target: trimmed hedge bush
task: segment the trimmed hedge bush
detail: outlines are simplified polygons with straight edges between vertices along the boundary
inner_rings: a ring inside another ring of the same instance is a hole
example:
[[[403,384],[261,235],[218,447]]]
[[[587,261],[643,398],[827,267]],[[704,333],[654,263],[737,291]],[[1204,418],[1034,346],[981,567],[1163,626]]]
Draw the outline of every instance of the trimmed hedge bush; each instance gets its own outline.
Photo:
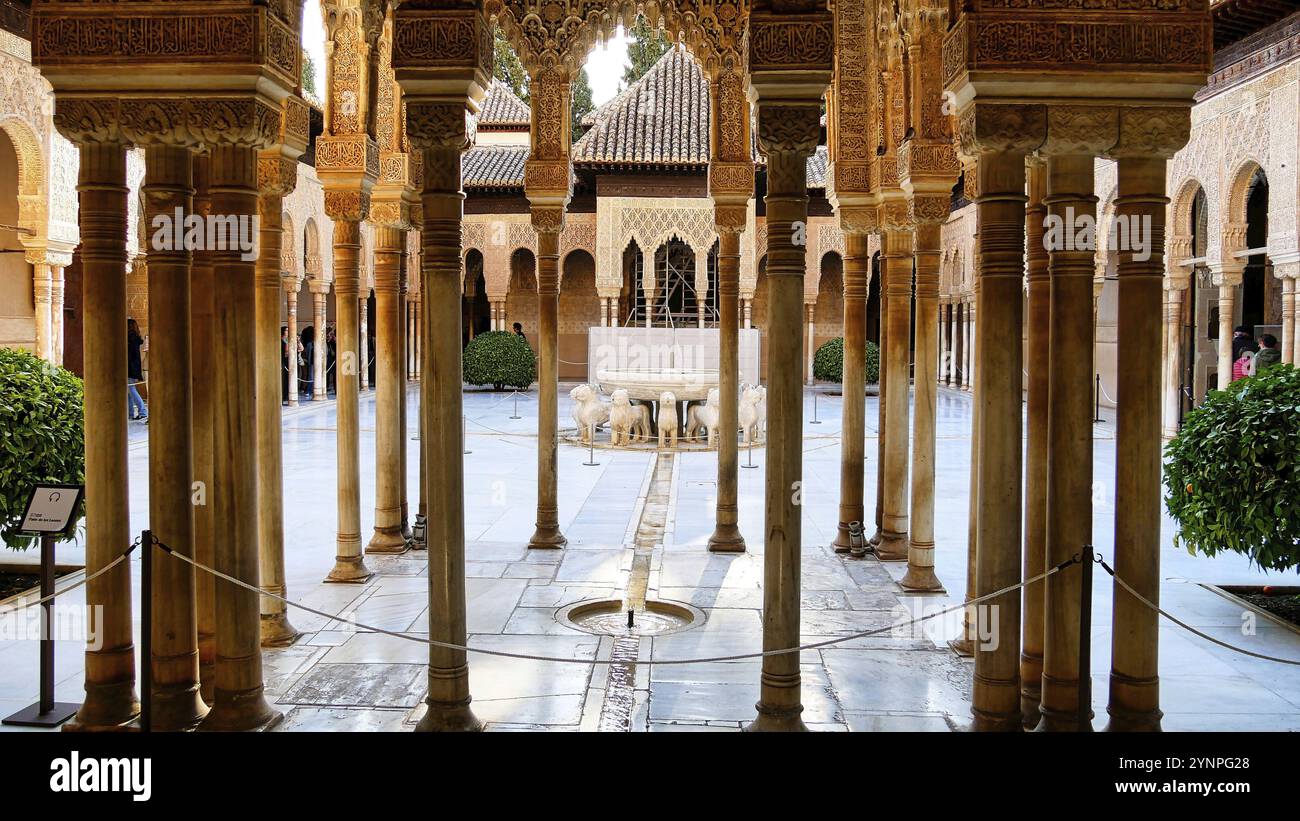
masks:
[[[838,383],[842,383],[844,341],[842,337],[830,340],[822,345],[816,352],[814,358],[814,375],[816,379]],[[866,384],[876,384],[879,379],[879,348],[874,342],[868,341],[866,345]]]
[[[84,484],[83,382],[71,372],[50,364],[25,351],[0,348],[0,537],[10,548],[25,549],[35,542],[34,538],[17,533],[32,488],[39,483]],[[74,518],[79,522],[85,509],[77,511]],[[64,539],[70,539],[76,531],[73,527]],[[126,401],[124,384],[122,402]]]
[[[1186,415],[1180,432],[1166,447],[1165,480],[1168,510],[1180,527],[1174,539],[1194,554],[1215,555],[1226,550],[1244,555],[1265,570],[1287,571],[1300,566],[1300,370],[1290,365],[1274,365],[1256,376],[1234,382],[1225,390],[1211,392],[1202,406]]]
[[[463,353],[463,379],[469,384],[478,386],[491,385],[499,391],[507,386],[522,389],[527,388],[536,378],[536,359],[533,351],[524,338],[511,332],[493,331],[476,335],[469,343]]]

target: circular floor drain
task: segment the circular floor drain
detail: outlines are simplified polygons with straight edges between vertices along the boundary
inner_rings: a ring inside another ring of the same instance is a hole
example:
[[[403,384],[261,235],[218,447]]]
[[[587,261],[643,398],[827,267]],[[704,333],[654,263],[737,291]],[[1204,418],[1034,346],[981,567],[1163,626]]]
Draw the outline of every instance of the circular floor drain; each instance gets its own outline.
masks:
[[[706,617],[703,611],[685,603],[655,600],[646,601],[644,608],[633,612],[632,626],[628,626],[628,612],[623,600],[596,600],[575,603],[559,610],[556,615],[557,622],[591,634],[619,636],[654,636],[675,633],[698,626],[704,622]]]

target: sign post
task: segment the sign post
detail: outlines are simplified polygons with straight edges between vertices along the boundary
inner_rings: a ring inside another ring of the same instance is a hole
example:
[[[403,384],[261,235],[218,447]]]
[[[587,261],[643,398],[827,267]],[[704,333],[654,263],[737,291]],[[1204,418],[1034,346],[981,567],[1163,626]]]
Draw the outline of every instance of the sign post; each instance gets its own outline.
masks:
[[[82,486],[49,484],[36,486],[28,500],[20,532],[39,537],[41,546],[40,583],[41,611],[40,630],[39,701],[3,719],[3,724],[13,726],[46,727],[58,726],[76,714],[80,704],[55,701],[53,595],[55,591],[55,545],[57,537],[68,532],[75,522],[74,518],[83,494]]]

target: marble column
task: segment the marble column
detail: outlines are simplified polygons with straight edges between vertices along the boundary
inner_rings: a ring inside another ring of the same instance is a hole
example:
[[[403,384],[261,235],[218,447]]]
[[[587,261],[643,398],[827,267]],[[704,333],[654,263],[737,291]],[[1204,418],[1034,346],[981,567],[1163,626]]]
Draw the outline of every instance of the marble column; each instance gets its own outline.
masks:
[[[738,313],[740,238],[745,225],[745,208],[718,206],[716,224],[719,236],[717,288],[717,303],[719,312],[720,368],[719,399],[720,403],[718,468],[715,530],[709,540],[708,549],[713,552],[744,552],[746,543],[738,528],[738,454],[739,340]]]
[[[324,400],[328,397],[327,378],[327,335],[326,331],[327,313],[327,300],[329,289],[329,282],[312,283],[313,304],[314,354],[312,366],[314,370],[313,393],[312,400]]]
[[[976,318],[976,300],[972,297],[965,302],[964,307],[962,325],[962,332],[964,336],[964,362],[962,376],[962,390],[969,391],[974,390],[974,383]]]
[[[1023,576],[1029,579],[1045,570],[1048,462],[1047,457],[1051,281],[1048,274],[1048,252],[1044,245],[1046,178],[1045,161],[1032,157],[1027,166],[1028,202],[1025,212],[1027,263],[1026,359],[1024,367],[1027,381]],[[1045,581],[1024,588],[1020,668],[1022,718],[1027,728],[1034,728],[1040,719],[1039,706],[1043,664]]]
[[[429,509],[438,513],[428,519],[429,603],[430,638],[462,645],[467,642],[465,575],[464,476],[461,364],[461,231],[463,194],[461,190],[461,153],[468,141],[463,104],[427,105],[429,112],[451,110],[439,117],[422,110],[407,123],[441,123],[443,128],[411,133],[412,145],[424,151],[425,181],[422,198],[421,300],[429,305],[419,336],[429,344],[422,351],[423,372],[430,377],[421,384],[421,446],[422,494],[427,491]],[[468,661],[465,651],[429,646],[427,709],[416,729],[423,731],[478,731],[484,726],[471,710]]]
[[[35,311],[35,355],[48,362],[53,362],[52,276],[50,265],[43,261],[33,262],[33,292]],[[41,251],[41,260],[45,254]]]
[[[148,308],[152,333],[167,344],[155,346],[150,355],[149,496],[149,526],[155,538],[181,555],[193,557],[192,454],[191,401],[190,252],[157,244],[151,246]],[[152,729],[162,731],[191,730],[208,712],[200,694],[194,567],[151,546],[143,547],[154,550],[154,576],[151,593],[152,605]],[[146,150],[146,173],[141,194],[148,208],[144,218],[151,226],[156,216],[173,219],[175,212],[191,213],[193,205],[192,154],[187,146],[151,145]]]
[[[815,303],[805,303],[806,327],[805,356],[805,376],[807,385],[812,386],[814,383],[813,362],[815,354]]]
[[[64,265],[51,265],[51,300],[52,332],[52,361],[58,365],[63,366],[64,340]]]
[[[746,299],[744,302],[744,329],[752,329],[752,299]]]
[[[255,405],[257,360],[255,312],[255,262],[243,260],[239,249],[212,252],[214,271],[214,366],[211,383],[214,399],[214,483],[209,497],[214,506],[214,565],[217,570],[256,587],[259,580],[258,519],[258,448]],[[217,623],[214,702],[200,729],[222,731],[268,729],[282,720],[282,714],[271,708],[264,695],[260,641],[259,595],[229,583],[216,585],[215,603]],[[211,147],[210,190],[212,213],[252,218],[258,214],[257,151],[250,147],[220,143]]]
[[[536,529],[527,546],[532,549],[562,548],[567,542],[558,525],[558,310],[560,279],[559,264],[559,237],[563,224],[564,211],[562,206],[533,209],[533,225],[537,232],[538,338],[539,344],[538,369],[538,425],[537,504]]]
[[[81,143],[78,191],[83,291],[85,474],[85,536],[87,573],[92,575],[122,555],[131,544],[127,466],[127,405],[124,394],[127,377],[127,352],[122,340],[127,318],[126,289],[127,184],[125,147],[117,142]],[[85,605],[98,614],[94,641],[88,644],[85,659],[85,699],[69,729],[99,730],[122,728],[140,713],[135,691],[136,672],[131,603],[132,599],[130,563],[125,562],[86,583]]]
[[[215,403],[212,380],[216,364],[216,349],[214,303],[215,276],[213,254],[206,249],[193,252],[191,272],[191,338],[201,344],[191,344],[191,376],[193,477],[197,492],[193,524],[194,559],[207,567],[215,567],[214,502],[211,494],[214,487]],[[205,572],[196,572],[197,632],[201,693],[204,700],[210,706],[214,700],[216,649],[215,577]],[[210,159],[204,155],[194,157],[193,176],[195,187],[194,212],[203,215],[211,214],[210,191]]]
[[[357,306],[359,321],[358,339],[359,343],[359,390],[364,391],[370,389],[369,378],[369,367],[371,360],[368,326],[369,322],[368,299],[368,293],[363,289],[358,298]]]
[[[405,303],[406,351],[406,379],[409,381],[413,380],[415,371],[414,360],[415,355],[414,340],[416,329],[414,318],[414,302],[408,299]],[[495,312],[493,318],[493,328],[495,331]]]
[[[404,253],[405,235],[402,226],[376,225],[375,230],[375,283],[377,339],[375,426],[375,530],[366,549],[367,553],[400,553],[406,549],[406,540],[402,532],[401,467],[404,444],[401,429],[404,390],[401,375],[401,324],[399,293],[401,257]]]
[[[845,233],[846,248],[843,267],[843,333],[845,354],[843,360],[839,519],[832,547],[839,554],[850,550],[849,523],[862,522],[864,518],[864,460],[866,361],[866,303],[870,270],[870,253],[868,247],[868,234],[861,232]]]
[[[1050,386],[1048,404],[1046,515],[1046,564],[1056,565],[1081,552],[1083,545],[1092,543],[1093,384],[1094,327],[1092,314],[1094,251],[1063,240],[1049,249],[1050,308],[1048,358]],[[1080,726],[1078,714],[1079,677],[1088,673],[1079,669],[1081,573],[1075,568],[1045,579],[1043,671],[1040,706],[1042,731],[1090,730],[1092,725]],[[1078,220],[1095,219],[1094,160],[1090,154],[1067,154],[1048,157],[1046,203],[1051,217],[1065,226],[1065,235],[1077,230]]]
[[[1242,282],[1243,270],[1234,259],[1231,266],[1225,263],[1216,276],[1219,289],[1219,323],[1217,389],[1224,390],[1231,384],[1233,376],[1233,354],[1232,345],[1234,333],[1237,291]]]
[[[1163,310],[1165,337],[1164,353],[1165,357],[1163,401],[1164,405],[1163,422],[1163,438],[1167,440],[1176,436],[1180,427],[1180,412],[1182,404],[1183,336],[1183,304],[1190,283],[1185,276],[1176,276],[1171,272],[1165,279],[1165,294]]]
[[[1282,298],[1281,361],[1285,363],[1294,363],[1295,338],[1294,334],[1295,314],[1295,292],[1296,280],[1292,277],[1286,276],[1281,278],[1282,286]]]
[[[255,327],[256,341],[256,410],[258,473],[258,533],[261,588],[274,596],[285,596],[284,517],[282,434],[280,309],[283,290],[281,263],[283,236],[283,199],[296,183],[297,161],[282,157],[279,147],[266,151],[260,158],[260,246],[256,264]],[[261,642],[263,646],[287,646],[302,634],[292,625],[285,602],[265,596],[261,601]]]
[[[340,214],[334,218],[334,278],[336,313],[336,354],[335,367],[337,434],[337,511],[338,521],[335,565],[326,578],[327,582],[363,583],[373,575],[363,560],[360,533],[359,399],[361,362],[360,357],[359,290],[361,269],[361,215],[354,213],[351,220]]]
[[[399,503],[401,532],[406,547],[411,547],[414,536],[409,512],[408,469],[408,400],[407,381],[403,369],[410,351],[408,338],[405,333],[405,327],[398,327],[396,332],[401,350],[397,354],[399,376],[397,402],[399,410],[399,422],[396,445],[399,458],[398,474],[399,478]],[[409,275],[409,255],[403,252],[399,257],[399,277],[396,313],[400,313],[407,302]],[[404,250],[414,238],[404,230],[401,236],[401,245]]]
[[[771,342],[768,361],[769,428],[766,454],[763,636],[762,649],[768,651],[796,646],[799,642],[802,466],[803,390],[800,383],[801,353],[799,344],[805,268],[804,248],[794,243],[796,228],[807,225],[806,161],[818,144],[820,104],[760,103],[758,107],[758,140],[769,161],[766,206],[768,233],[768,329]],[[752,731],[797,731],[806,729],[802,721],[800,661],[797,652],[763,657],[757,719],[746,728]]]
[[[909,401],[909,345],[911,326],[912,268],[912,236],[900,220],[882,233],[882,273],[889,300],[885,320],[888,327],[882,358],[889,360],[886,372],[887,387],[882,394],[882,403],[886,403],[883,463],[883,495],[882,535],[875,554],[882,561],[905,561],[908,556],[908,461]]]
[[[889,363],[886,355],[889,345],[889,329],[887,319],[889,307],[889,295],[886,287],[885,268],[883,257],[884,238],[882,232],[880,242],[882,251],[877,273],[879,294],[878,349],[878,409],[876,431],[877,436],[876,471],[876,495],[874,513],[875,530],[869,542],[874,546],[878,546],[883,535],[885,471],[885,451],[889,430],[887,426],[889,381]]]
[[[937,385],[938,309],[941,223],[918,217],[915,233],[915,321],[914,428],[912,437],[911,468],[910,526],[907,553],[908,569],[899,584],[906,590],[921,591],[943,590],[934,570],[935,560],[934,508],[935,504]]]
[[[1118,215],[1132,224],[1151,224],[1150,254],[1145,260],[1121,249],[1118,262],[1119,329],[1117,391],[1114,569],[1118,575],[1151,603],[1159,605],[1162,502],[1161,419],[1160,305],[1164,282],[1164,260],[1166,159],[1187,139],[1185,130],[1181,141],[1162,147],[1164,156],[1118,150]],[[1159,616],[1117,584],[1114,588],[1108,730],[1160,730],[1158,659]],[[1139,138],[1148,132],[1147,118],[1125,114],[1122,121],[1121,148],[1133,127],[1141,127]],[[1184,129],[1190,128],[1188,111],[1148,113],[1151,118],[1179,117]]]
[[[1021,571],[1022,458],[1023,272],[1025,209],[1025,155],[1009,151],[982,153],[978,160],[978,264],[976,278],[977,313],[975,392],[978,450],[977,481],[972,502],[976,507],[976,597],[1019,583]],[[993,628],[976,643],[972,711],[976,731],[1019,731],[1021,727],[1019,673],[1020,593],[1017,589],[979,606],[980,624]]]
[[[286,344],[287,360],[288,405],[292,407],[298,405],[298,326],[297,309],[298,283],[296,278],[291,277],[283,281],[285,288],[287,340]]]

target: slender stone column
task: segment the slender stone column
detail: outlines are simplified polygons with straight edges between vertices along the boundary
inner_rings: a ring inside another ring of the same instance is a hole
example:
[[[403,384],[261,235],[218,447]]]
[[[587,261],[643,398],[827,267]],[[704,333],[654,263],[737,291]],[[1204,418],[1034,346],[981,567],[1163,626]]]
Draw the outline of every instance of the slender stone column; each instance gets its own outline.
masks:
[[[152,243],[149,249],[150,267],[148,308],[152,333],[167,344],[155,346],[150,357],[149,496],[149,527],[158,540],[182,555],[193,557],[192,454],[191,399],[190,254],[181,243]],[[155,568],[152,589],[152,728],[161,731],[191,730],[208,711],[200,695],[195,593],[195,572],[192,566],[154,549]],[[193,190],[190,149],[178,146],[152,145],[146,149],[146,173],[142,194],[147,207],[146,224],[152,226],[159,215],[170,221],[177,212],[191,214]]]
[[[1047,457],[1051,281],[1048,274],[1048,253],[1044,245],[1046,176],[1044,160],[1032,157],[1028,164],[1028,204],[1025,212],[1027,264],[1028,315],[1026,319],[1027,429],[1025,465],[1024,546],[1024,578],[1031,578],[1045,570],[1048,462]],[[1020,670],[1022,719],[1029,730],[1038,725],[1040,717],[1039,706],[1043,664],[1044,622],[1044,582],[1024,588]]]
[[[285,287],[287,340],[286,345],[288,364],[287,380],[288,386],[288,405],[292,407],[298,405],[298,355],[297,280],[292,278],[284,280]]]
[[[889,331],[887,319],[889,302],[889,296],[886,286],[886,271],[883,259],[884,236],[882,232],[880,242],[882,250],[878,270],[880,299],[878,333],[878,375],[876,481],[876,495],[874,512],[875,530],[870,540],[872,545],[878,546],[883,536],[885,469],[885,451],[889,430],[887,426],[889,381],[889,364],[887,355]]]
[[[854,521],[861,523],[864,517],[864,454],[866,365],[865,361],[866,335],[865,313],[870,264],[867,233],[853,232],[845,235],[846,250],[843,268],[843,312],[844,354],[843,361],[839,521],[833,545],[834,552],[843,553],[850,549],[849,524]]]
[[[53,362],[52,297],[52,280],[50,267],[48,263],[42,261],[33,263],[33,288],[35,312],[35,355],[48,362]],[[41,251],[42,260],[44,255]]]
[[[978,176],[979,262],[976,279],[978,360],[975,389],[978,449],[977,482],[973,503],[976,507],[976,596],[985,596],[1021,580],[1022,374],[1023,267],[1025,203],[1025,162],[1023,153],[991,152],[979,155]],[[1020,592],[1014,591],[980,605],[980,612],[990,614],[979,621],[997,629],[976,644],[972,708],[975,731],[1019,731],[1021,727],[1019,674]]]
[[[126,283],[127,188],[125,148],[114,142],[89,142],[80,144],[79,211],[83,281],[83,306],[86,517],[86,572],[91,575],[118,558],[130,545],[127,463],[127,405],[123,397],[127,378],[126,346],[122,341],[127,318]],[[132,625],[130,565],[125,562],[86,583],[86,606],[97,615],[95,641],[87,646],[85,661],[85,699],[70,729],[116,729],[134,720],[140,711],[135,692],[136,667]]]
[[[708,549],[714,552],[744,552],[745,541],[738,529],[738,448],[739,342],[738,313],[740,238],[745,225],[745,208],[718,206],[715,223],[719,234],[717,301],[719,313],[720,371],[719,399],[720,403],[717,500],[715,530],[709,540]]]
[[[769,237],[767,274],[769,291],[769,426],[766,456],[763,639],[764,651],[793,647],[799,643],[802,465],[803,392],[800,382],[800,329],[805,267],[804,248],[794,244],[796,228],[807,224],[806,160],[815,150],[819,136],[820,105],[766,103],[758,102],[758,142],[768,158],[767,221]],[[758,717],[747,728],[752,731],[797,731],[806,729],[801,719],[800,666],[797,652],[763,657]]]
[[[949,344],[949,353],[947,365],[947,385],[951,388],[960,389],[962,365],[960,358],[961,344],[958,334],[958,320],[960,312],[960,303],[956,301],[950,301],[947,307],[947,328]]]
[[[428,520],[429,600],[430,638],[462,645],[467,641],[465,584],[464,480],[460,313],[462,218],[461,153],[468,141],[463,104],[429,105],[411,113],[408,123],[442,123],[441,130],[415,131],[410,135],[414,146],[424,151],[425,185],[422,195],[423,206],[421,299],[431,305],[420,334],[430,345],[423,352],[424,371],[430,376],[422,385],[421,412],[422,497],[427,488],[430,509],[439,513]],[[423,731],[478,731],[484,726],[471,710],[467,654],[463,651],[431,646],[429,650],[427,710],[416,729]]]
[[[977,397],[973,397],[972,408],[971,443],[968,502],[968,527],[965,600],[968,603],[977,597],[977,556],[978,516],[977,491],[979,479],[979,458],[980,404]],[[963,623],[962,634],[948,644],[958,656],[974,657],[976,644],[979,640],[978,630],[979,626],[977,607],[968,605],[963,612]]]
[[[406,339],[406,381],[412,381],[414,376],[414,358],[415,354],[413,337],[415,333],[414,312],[414,303],[407,298],[404,304]],[[493,320],[495,331],[495,316]]]
[[[337,489],[338,524],[336,562],[325,581],[332,582],[362,583],[374,575],[363,561],[360,534],[359,419],[359,379],[360,373],[358,292],[360,275],[361,215],[349,220],[341,214],[334,220],[334,279],[336,310],[336,347]]]
[[[909,371],[910,306],[912,293],[912,238],[900,218],[883,232],[881,257],[884,284],[889,296],[885,319],[888,326],[887,343],[881,358],[889,360],[886,375],[888,386],[881,398],[886,407],[883,464],[883,482],[884,502],[881,539],[875,553],[881,561],[904,561],[908,555],[908,487]]]
[[[1294,334],[1296,294],[1295,290],[1296,280],[1288,276],[1282,278],[1282,305],[1281,354],[1283,363],[1290,363],[1294,361],[1295,338]]]
[[[1117,213],[1131,225],[1150,225],[1150,253],[1145,260],[1121,248],[1118,261],[1119,317],[1118,360],[1125,365],[1118,369],[1116,443],[1115,572],[1151,603],[1159,604],[1162,496],[1161,479],[1161,417],[1160,306],[1164,275],[1164,260],[1166,159],[1162,156],[1131,155],[1119,149]],[[1108,730],[1160,730],[1158,662],[1159,616],[1117,584],[1114,589]],[[1147,117],[1174,119],[1182,125],[1182,139],[1175,145],[1161,146],[1167,156],[1185,142],[1191,124],[1188,110],[1163,112],[1142,112],[1143,118],[1124,116],[1121,143],[1129,136],[1140,137],[1148,131]],[[1127,133],[1140,127],[1139,135]]]
[[[1164,316],[1165,342],[1165,358],[1163,400],[1164,407],[1163,420],[1163,438],[1167,440],[1177,435],[1180,425],[1179,417],[1182,398],[1181,389],[1183,358],[1182,344],[1183,304],[1189,283],[1186,278],[1167,275],[1165,281]]]
[[[814,383],[813,364],[815,353],[815,303],[805,303],[806,325],[805,368],[806,383],[811,387]]]
[[[64,340],[64,265],[52,265],[51,270],[51,306],[52,328],[52,361],[58,365],[63,366]]]
[[[1226,390],[1232,381],[1232,368],[1233,364],[1232,345],[1235,323],[1234,319],[1237,290],[1242,281],[1243,272],[1234,259],[1234,267],[1229,267],[1226,263],[1216,277],[1219,284],[1219,336],[1217,389]]]
[[[975,345],[976,323],[976,302],[974,298],[970,298],[965,303],[962,320],[964,340],[964,363],[962,377],[962,390],[969,391],[974,390]]]
[[[941,223],[918,217],[915,233],[915,326],[914,423],[911,464],[910,535],[907,552],[908,570],[899,584],[906,590],[942,590],[942,585],[934,572],[934,525],[937,392],[936,357],[938,326],[937,304],[939,285],[940,241]]]
[[[399,425],[397,433],[397,449],[399,456],[399,500],[401,531],[406,547],[411,547],[413,540],[413,532],[409,515],[408,496],[408,430],[407,381],[403,373],[399,378],[397,403],[399,408]],[[405,252],[408,241],[408,234],[404,230],[401,235],[401,245],[403,253],[399,255],[399,278],[397,302],[398,306],[407,306],[408,276],[408,256]],[[396,330],[401,350],[397,355],[399,362],[399,373],[410,353],[409,340],[403,327]]]
[[[401,553],[407,548],[402,531],[401,468],[404,445],[401,434],[403,390],[401,375],[401,333],[399,294],[401,258],[404,252],[404,228],[392,225],[376,225],[375,230],[375,283],[377,339],[375,446],[376,469],[375,490],[375,531],[365,550],[369,553]]]
[[[747,298],[744,302],[744,329],[752,329],[752,300]]]
[[[1050,303],[1048,433],[1047,446],[1046,563],[1053,566],[1071,558],[1092,542],[1092,447],[1094,327],[1092,313],[1094,251],[1064,239],[1078,230],[1079,220],[1095,218],[1094,161],[1091,155],[1071,154],[1048,157],[1046,203],[1052,218],[1065,228],[1057,232],[1049,252]],[[1081,573],[1075,571],[1058,573],[1045,581],[1045,628],[1040,730],[1091,730],[1078,722],[1079,675],[1088,673],[1079,669]]]
[[[193,541],[195,561],[210,567],[215,567],[214,518],[214,470],[215,398],[212,383],[216,360],[216,346],[214,310],[214,259],[210,250],[198,250],[193,253],[191,295],[191,338],[201,344],[191,344],[191,368],[193,479],[200,494],[194,507]],[[205,572],[196,572],[197,630],[201,691],[204,701],[211,706],[214,700],[216,646],[215,577]],[[194,157],[193,176],[195,187],[194,212],[205,217],[211,213],[209,185],[210,175],[210,158],[204,155]]]
[[[537,208],[533,207],[533,223],[537,236],[538,332],[539,342],[538,377],[538,477],[536,529],[527,547],[535,549],[561,548],[568,543],[558,525],[558,324],[559,276],[559,235],[563,225],[564,207]]]
[[[251,585],[258,585],[258,445],[256,431],[256,383],[255,262],[242,260],[239,249],[212,252],[215,267],[213,297],[215,358],[211,382],[214,395],[214,481],[210,498],[214,506],[215,569]],[[215,599],[217,624],[214,704],[199,728],[219,731],[268,729],[282,720],[282,714],[272,709],[264,697],[261,656],[258,595],[233,584],[218,584]],[[211,148],[210,178],[211,212],[250,219],[258,214],[257,151],[250,147],[218,143]]]
[[[258,533],[261,585],[263,590],[275,596],[285,596],[284,522],[280,335],[280,302],[283,292],[281,257],[283,238],[283,197],[292,191],[296,181],[297,161],[283,157],[277,146],[259,157],[260,246],[256,264],[255,326],[256,342],[256,406],[258,473]],[[301,633],[291,624],[286,603],[265,596],[261,601],[261,644],[271,647],[290,645]]]
[[[359,294],[357,307],[359,319],[359,329],[358,334],[359,346],[359,390],[364,391],[370,389],[369,378],[369,368],[370,358],[368,324],[369,319],[368,304],[368,293],[363,291]]]
[[[329,290],[329,282],[314,282],[312,286],[313,306],[314,353],[312,366],[314,370],[313,399],[326,399],[328,394],[326,365],[327,353],[326,327],[327,317],[327,298]]]

